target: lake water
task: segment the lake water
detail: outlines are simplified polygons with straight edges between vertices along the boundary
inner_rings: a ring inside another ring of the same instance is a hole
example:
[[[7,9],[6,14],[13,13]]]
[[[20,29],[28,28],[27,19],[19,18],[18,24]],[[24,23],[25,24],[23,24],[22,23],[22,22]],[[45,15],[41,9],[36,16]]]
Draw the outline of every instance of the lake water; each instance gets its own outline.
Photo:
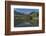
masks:
[[[27,18],[27,16],[23,16],[24,18],[25,19],[20,19],[23,17],[20,18],[19,16],[17,20],[15,16],[14,19],[14,27],[34,27],[39,26],[39,24],[38,20],[34,19],[36,20],[33,20],[29,19],[29,15]]]
[[[14,22],[14,27],[34,27],[38,26],[38,23],[34,23],[34,24],[30,22]]]

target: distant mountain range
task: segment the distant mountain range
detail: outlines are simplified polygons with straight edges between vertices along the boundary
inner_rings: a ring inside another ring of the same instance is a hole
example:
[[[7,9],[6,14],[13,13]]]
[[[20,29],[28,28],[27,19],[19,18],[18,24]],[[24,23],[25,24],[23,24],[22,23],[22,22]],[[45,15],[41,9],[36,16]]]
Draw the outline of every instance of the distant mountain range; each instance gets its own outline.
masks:
[[[33,13],[37,14],[38,12],[35,13],[36,12],[32,12],[28,14],[22,13],[15,11],[14,10],[14,14],[19,15],[29,15],[33,14]]]
[[[23,15],[25,14],[15,11],[14,10],[14,14],[19,15]]]

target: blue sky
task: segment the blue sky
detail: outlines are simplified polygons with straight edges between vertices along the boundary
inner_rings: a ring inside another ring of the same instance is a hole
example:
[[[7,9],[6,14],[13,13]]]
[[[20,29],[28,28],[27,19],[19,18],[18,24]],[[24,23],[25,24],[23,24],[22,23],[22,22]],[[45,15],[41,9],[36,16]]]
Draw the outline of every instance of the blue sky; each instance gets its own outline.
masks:
[[[34,11],[37,12],[39,12],[39,9],[32,9],[20,8],[15,8],[14,10],[18,12],[28,14]]]

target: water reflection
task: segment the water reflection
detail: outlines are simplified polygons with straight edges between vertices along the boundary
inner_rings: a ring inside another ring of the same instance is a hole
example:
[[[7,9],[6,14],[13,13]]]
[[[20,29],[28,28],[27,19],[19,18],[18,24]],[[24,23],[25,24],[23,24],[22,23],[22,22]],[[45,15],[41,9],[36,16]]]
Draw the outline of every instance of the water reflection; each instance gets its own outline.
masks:
[[[18,27],[34,27],[38,26],[38,21],[33,21],[35,22],[29,21],[31,22],[25,21],[18,21],[14,22],[15,25],[13,26]],[[15,21],[15,20],[14,19],[14,21]]]
[[[34,27],[38,26],[39,22],[39,21],[38,17],[34,16],[36,17],[32,17],[31,15],[23,15],[17,16],[19,15],[15,16],[14,17],[14,26],[17,27],[30,27],[34,26],[32,27],[36,26]]]

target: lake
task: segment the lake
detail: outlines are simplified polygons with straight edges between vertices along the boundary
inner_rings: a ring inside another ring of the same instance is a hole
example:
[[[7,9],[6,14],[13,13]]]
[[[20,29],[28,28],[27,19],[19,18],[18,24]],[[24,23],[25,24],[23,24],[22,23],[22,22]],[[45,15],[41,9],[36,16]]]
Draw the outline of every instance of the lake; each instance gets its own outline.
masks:
[[[26,22],[14,22],[14,27],[34,27],[38,26],[38,23]]]

